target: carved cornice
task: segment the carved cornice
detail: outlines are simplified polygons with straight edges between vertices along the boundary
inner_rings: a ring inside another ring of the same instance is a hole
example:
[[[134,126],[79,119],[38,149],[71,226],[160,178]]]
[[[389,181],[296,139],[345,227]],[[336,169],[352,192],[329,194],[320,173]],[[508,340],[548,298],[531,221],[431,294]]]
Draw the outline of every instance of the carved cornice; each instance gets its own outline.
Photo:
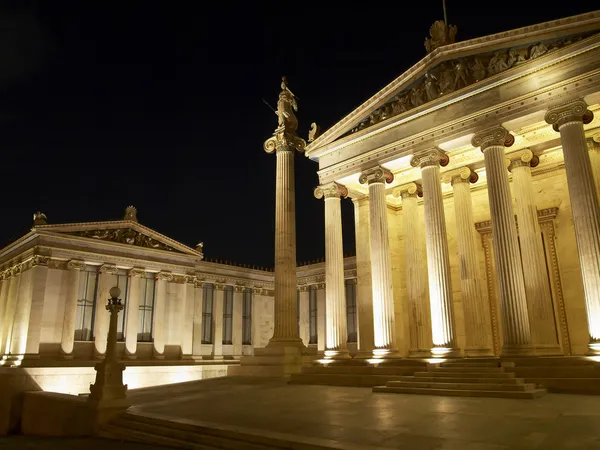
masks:
[[[84,261],[78,260],[70,260],[67,265],[68,270],[79,270],[81,271],[86,269],[86,265]]]
[[[346,198],[348,195],[348,189],[344,186],[336,182],[332,182],[327,184],[319,186],[314,190],[314,195],[317,199],[326,198],[337,198],[341,197]]]
[[[394,198],[398,198],[421,197],[423,196],[422,186],[417,183],[413,182],[398,187],[394,189],[392,194]]]
[[[468,167],[464,167],[449,171],[444,173],[442,177],[442,182],[446,184],[451,184],[462,183],[462,182],[474,184],[478,181],[479,177],[477,173]]]
[[[112,275],[117,274],[118,272],[116,265],[112,264],[104,264],[100,266],[99,271],[101,274],[104,273]]]
[[[447,166],[449,162],[449,158],[447,154],[437,149],[433,149],[424,152],[420,152],[414,155],[410,162],[412,167],[418,167],[422,168],[430,166],[439,166],[443,167]]]
[[[144,268],[133,268],[129,270],[128,275],[130,277],[145,277],[146,273]]]
[[[582,122],[586,124],[590,123],[593,119],[593,113],[588,109],[588,105],[581,98],[570,102],[560,104],[553,107],[548,110],[545,116],[545,121],[551,125],[555,131],[559,131],[564,124],[571,122]]]
[[[377,166],[366,170],[362,172],[359,178],[359,184],[385,183],[390,183],[394,180],[394,176],[391,171],[381,166]]]
[[[530,167],[535,168],[539,163],[539,157],[534,154],[530,149],[524,149],[507,155],[507,159],[510,161],[508,166],[508,170],[512,172],[513,169],[519,167]]]
[[[168,282],[172,282],[174,277],[172,273],[167,271],[161,271],[156,274],[156,280],[164,281]]]
[[[473,147],[480,147],[483,153],[489,146],[496,146],[509,147],[513,145],[515,141],[514,136],[507,131],[503,126],[495,126],[476,133],[472,138],[471,143]]]

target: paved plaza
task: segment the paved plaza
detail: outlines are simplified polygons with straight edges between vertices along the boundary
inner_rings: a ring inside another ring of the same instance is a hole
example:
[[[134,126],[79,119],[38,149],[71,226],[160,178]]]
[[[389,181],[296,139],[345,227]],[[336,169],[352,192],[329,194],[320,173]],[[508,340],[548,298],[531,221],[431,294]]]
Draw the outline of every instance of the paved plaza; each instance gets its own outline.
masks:
[[[282,380],[230,377],[189,383],[130,391],[130,398],[135,405],[130,409],[133,413],[186,422],[208,422],[253,429],[255,433],[270,432],[284,433],[296,437],[333,440],[350,447],[350,443],[367,448],[391,448],[413,450],[465,450],[542,449],[546,450],[573,449],[583,450],[600,449],[600,396],[551,394],[535,400],[492,399],[386,394],[377,394],[366,388],[294,385],[287,385]]]

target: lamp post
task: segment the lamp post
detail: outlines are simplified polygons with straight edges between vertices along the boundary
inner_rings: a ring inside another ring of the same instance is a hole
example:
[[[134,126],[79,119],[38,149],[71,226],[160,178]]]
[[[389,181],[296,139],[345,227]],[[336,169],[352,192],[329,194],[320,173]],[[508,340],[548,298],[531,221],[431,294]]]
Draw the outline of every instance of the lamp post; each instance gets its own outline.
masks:
[[[109,292],[111,297],[108,301],[106,308],[110,314],[110,321],[107,340],[106,355],[105,359],[95,365],[96,375],[95,383],[90,386],[90,394],[88,398],[88,403],[102,412],[98,417],[101,422],[110,418],[126,409],[130,406],[126,399],[127,385],[123,385],[122,373],[125,369],[125,365],[117,360],[116,355],[117,333],[117,325],[118,313],[124,309],[119,296],[121,292],[118,287],[112,287]]]

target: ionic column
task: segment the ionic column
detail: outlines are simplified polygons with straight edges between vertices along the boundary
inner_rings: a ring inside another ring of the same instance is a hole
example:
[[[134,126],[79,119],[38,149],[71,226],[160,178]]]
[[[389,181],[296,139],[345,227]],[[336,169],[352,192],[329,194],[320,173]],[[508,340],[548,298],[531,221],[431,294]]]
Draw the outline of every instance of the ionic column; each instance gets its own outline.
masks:
[[[193,344],[194,322],[196,295],[196,276],[189,274],[184,276],[184,287],[182,313],[183,311],[181,325],[182,329],[181,338],[181,349],[182,359],[193,359]]]
[[[133,268],[128,272],[129,282],[129,291],[126,302],[125,347],[125,357],[129,359],[136,359],[139,319],[139,305],[141,294],[141,286],[140,286],[142,279],[145,275],[145,270],[142,268]]]
[[[107,340],[109,327],[109,319],[110,315],[106,313],[106,306],[105,301],[110,298],[110,289],[115,286],[116,282],[117,267],[113,264],[104,264],[99,268],[98,289],[94,319],[94,357],[97,359],[104,359],[106,351]]]
[[[353,198],[355,217],[356,266],[357,274],[357,306],[358,350],[356,358],[371,358],[374,348],[373,308],[372,291],[371,259],[370,242],[369,198],[365,196],[360,198]]]
[[[76,260],[72,260],[67,263],[68,273],[68,289],[66,294],[64,315],[62,331],[61,346],[61,357],[64,359],[73,359],[75,325],[77,308],[77,302],[79,293],[80,275],[81,271],[85,270],[86,266],[83,261]]]
[[[232,320],[232,347],[233,357],[237,359],[242,356],[242,318],[243,296],[244,286],[234,286]]]
[[[6,321],[7,323],[6,311],[7,303],[11,272],[8,268],[7,270],[0,272],[0,277],[2,281],[0,289],[0,355],[4,353],[4,346],[1,340],[4,332],[5,326]]]
[[[470,188],[469,184],[477,182],[479,176],[468,167],[462,168],[444,173],[443,183],[451,183],[454,197],[454,206],[457,232],[458,254],[460,265],[461,291],[466,337],[465,356],[469,357],[488,356],[493,356],[490,317],[483,288],[484,282],[482,278],[478,258]]]
[[[223,322],[224,300],[224,294],[225,284],[216,283],[214,284],[213,303],[213,321],[214,325],[213,344],[213,359],[223,359]]]
[[[203,329],[202,318],[203,307],[204,291],[203,287],[204,283],[202,280],[196,280],[195,287],[195,296],[193,313],[192,338],[192,359],[202,359],[202,333]]]
[[[576,238],[585,296],[590,338],[589,351],[594,354],[600,354],[600,211],[599,200],[594,180],[593,172],[583,128],[584,124],[591,122],[593,115],[583,100],[577,100],[572,102],[556,106],[548,111],[545,118],[560,133]]]
[[[330,358],[348,358],[347,339],[347,322],[344,277],[344,265],[342,236],[341,197],[347,197],[348,191],[345,187],[334,182],[316,188],[314,194],[317,199],[325,198],[325,240],[326,250],[325,254],[326,276],[326,346],[325,357]]]
[[[600,130],[596,129],[591,137],[587,138],[586,141],[588,146],[590,162],[592,170],[596,188],[597,197],[600,202]]]
[[[309,323],[310,319],[309,315],[310,313],[310,285],[304,285],[299,287],[299,309],[300,307],[299,316],[299,333],[304,345],[308,347],[310,340],[310,327]]]
[[[502,127],[498,126],[477,133],[472,139],[472,146],[480,147],[484,154],[487,178],[492,228],[494,256],[499,288],[504,342],[503,342],[502,356],[532,355],[534,351],[528,316],[526,295],[524,286],[523,269],[518,246],[516,223],[515,224],[505,156],[505,147],[511,146],[514,142],[514,137]]]
[[[409,316],[409,326],[410,346],[409,355],[413,357],[427,357],[431,355],[432,341],[432,335],[427,291],[427,274],[423,269],[422,263],[421,242],[422,237],[421,230],[423,226],[419,218],[419,212],[417,202],[417,197],[422,195],[421,186],[414,183],[409,183],[394,190],[394,197],[402,197],[402,216],[404,232],[404,244],[406,275],[406,286]]]
[[[375,357],[392,356],[398,352],[395,346],[395,328],[394,305],[392,282],[392,270],[388,231],[385,184],[393,181],[393,174],[385,168],[379,166],[364,171],[359,178],[360,184],[368,184],[370,207],[370,240],[371,246],[373,315],[374,325],[374,340],[375,348],[373,352]]]
[[[155,298],[154,302],[153,321],[152,331],[153,343],[153,358],[158,359],[165,359],[164,349],[165,351],[165,316],[168,287],[168,283],[173,280],[173,276],[171,272],[167,271],[162,271],[156,274]]]
[[[17,304],[17,297],[20,281],[20,277],[22,269],[21,264],[18,264],[9,269],[8,280],[9,283],[8,288],[6,303],[4,323],[4,328],[2,334],[2,339],[1,343],[2,347],[1,351],[5,355],[9,354],[11,345],[13,326],[15,315],[15,311]]]
[[[326,348],[326,287],[325,283],[318,283],[317,288],[317,348],[319,356],[324,356],[324,352]]]
[[[440,166],[446,166],[449,161],[448,156],[437,150],[432,150],[415,156],[411,161],[412,167],[421,167],[423,192],[429,291],[433,342],[432,355],[438,357],[459,355],[461,350],[457,348],[455,332],[455,323],[452,294],[451,275],[444,210],[440,180]]]
[[[534,196],[531,168],[537,166],[539,159],[528,149],[509,155],[511,162],[509,168],[513,176],[513,191],[516,203],[518,230],[523,267],[526,268],[524,280],[531,333],[537,354],[557,355],[562,354],[558,339],[545,255]]]

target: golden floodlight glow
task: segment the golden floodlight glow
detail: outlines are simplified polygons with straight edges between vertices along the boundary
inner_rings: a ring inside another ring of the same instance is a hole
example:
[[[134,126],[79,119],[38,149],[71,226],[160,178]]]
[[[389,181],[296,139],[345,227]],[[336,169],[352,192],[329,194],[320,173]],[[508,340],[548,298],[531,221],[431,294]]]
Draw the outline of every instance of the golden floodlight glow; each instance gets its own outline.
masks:
[[[331,359],[318,359],[320,360],[316,360],[320,363],[324,365],[327,365],[334,361]]]
[[[450,353],[452,350],[451,348],[443,347],[433,347],[431,350],[432,356],[435,358],[442,358]]]
[[[596,362],[600,362],[600,356],[589,356],[588,359]]]
[[[367,359],[368,364],[377,365],[383,361],[380,359],[376,359],[372,358],[374,359]]]

